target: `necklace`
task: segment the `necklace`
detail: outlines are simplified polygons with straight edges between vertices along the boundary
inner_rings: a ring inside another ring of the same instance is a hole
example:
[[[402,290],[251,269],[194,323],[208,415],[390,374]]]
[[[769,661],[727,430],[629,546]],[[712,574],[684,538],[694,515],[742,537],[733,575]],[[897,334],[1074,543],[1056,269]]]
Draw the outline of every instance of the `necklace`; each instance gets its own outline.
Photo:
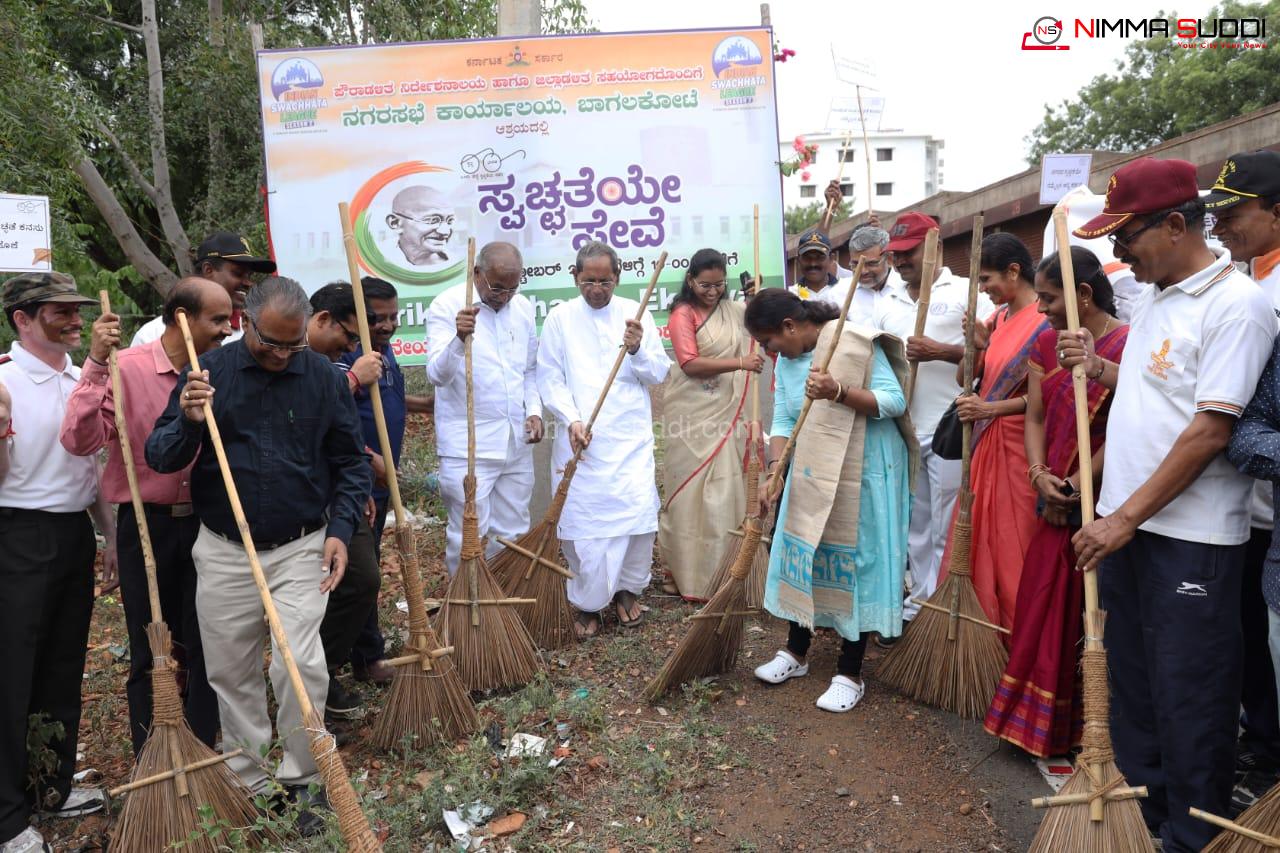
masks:
[[[1095,341],[1099,340],[1106,335],[1111,326],[1111,324],[1114,318],[1108,315],[1107,320],[1102,330],[1098,334],[1094,336]]]

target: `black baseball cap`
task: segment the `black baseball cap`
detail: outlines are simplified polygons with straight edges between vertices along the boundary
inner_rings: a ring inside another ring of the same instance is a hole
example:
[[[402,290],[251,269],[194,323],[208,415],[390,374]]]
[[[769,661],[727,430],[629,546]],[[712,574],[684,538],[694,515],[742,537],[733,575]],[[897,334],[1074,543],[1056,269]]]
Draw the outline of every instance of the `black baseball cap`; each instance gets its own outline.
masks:
[[[243,265],[256,272],[265,273],[276,273],[277,265],[271,258],[256,256],[246,240],[238,234],[223,231],[213,233],[199,244],[196,255],[196,265],[211,260],[229,260]]]
[[[1205,198],[1205,207],[1207,211],[1223,210],[1250,199],[1272,199],[1280,197],[1280,153],[1269,150],[1258,150],[1251,152],[1235,154],[1225,161],[1209,195]]]

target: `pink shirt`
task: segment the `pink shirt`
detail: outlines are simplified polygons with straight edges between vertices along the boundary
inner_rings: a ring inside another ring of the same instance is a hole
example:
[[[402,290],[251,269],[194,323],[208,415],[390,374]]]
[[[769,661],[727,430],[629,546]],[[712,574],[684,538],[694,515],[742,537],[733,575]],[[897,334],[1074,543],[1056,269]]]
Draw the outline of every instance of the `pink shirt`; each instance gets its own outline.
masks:
[[[126,402],[124,414],[143,502],[168,505],[190,502],[190,466],[177,473],[161,474],[149,468],[145,460],[145,443],[178,381],[178,376],[163,348],[162,341],[157,340],[145,345],[118,350],[118,361]],[[114,402],[108,368],[86,358],[78,383],[68,398],[59,438],[62,445],[69,453],[79,456],[91,455],[108,445],[109,455],[102,477],[101,486],[107,499],[114,503],[129,503],[131,498],[116,430]]]

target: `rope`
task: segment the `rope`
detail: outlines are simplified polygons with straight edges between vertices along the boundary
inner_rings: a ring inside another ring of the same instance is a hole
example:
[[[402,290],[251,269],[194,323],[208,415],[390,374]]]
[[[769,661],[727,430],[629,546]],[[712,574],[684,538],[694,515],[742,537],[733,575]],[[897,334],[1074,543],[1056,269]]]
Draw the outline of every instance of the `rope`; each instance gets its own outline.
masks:
[[[971,525],[958,522],[953,526],[951,552],[948,571],[951,575],[966,577],[971,576],[972,572],[970,560],[972,529]]]
[[[576,472],[578,461],[576,455],[565,465],[561,479],[547,513],[547,518],[558,520],[562,514],[565,505],[570,484]]]
[[[730,569],[730,577],[735,580],[742,581],[748,576],[761,538],[762,532],[760,521],[756,518],[750,518],[747,522],[741,547],[735,560]]]
[[[352,838],[369,832],[367,821],[349,784],[345,786],[335,785],[334,780],[346,780],[345,769],[337,749],[336,739],[319,722],[318,718],[312,718],[305,730],[311,734],[311,751],[330,795],[329,800],[336,813],[345,838]],[[345,791],[339,791],[339,787],[345,787]]]
[[[176,679],[176,665],[172,658],[162,656],[155,657],[151,675],[153,695],[153,722],[158,725],[162,724],[177,725],[183,721],[183,706]]]
[[[1100,648],[1086,648],[1082,653],[1083,709],[1084,725],[1082,734],[1080,762],[1083,766],[1106,763],[1115,759],[1109,732],[1109,700],[1107,676],[1107,656],[1105,650]]]
[[[460,560],[478,559],[482,554],[481,541],[478,530],[478,515],[475,504],[476,485],[475,478],[468,474],[464,479],[464,506],[462,524],[462,541],[460,553]]]

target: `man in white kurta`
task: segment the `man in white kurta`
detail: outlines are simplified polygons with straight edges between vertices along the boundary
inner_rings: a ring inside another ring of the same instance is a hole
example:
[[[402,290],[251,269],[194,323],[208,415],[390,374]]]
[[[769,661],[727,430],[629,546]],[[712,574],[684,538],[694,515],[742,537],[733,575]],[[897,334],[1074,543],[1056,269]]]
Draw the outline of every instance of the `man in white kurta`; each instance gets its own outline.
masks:
[[[534,480],[531,444],[539,442],[543,436],[542,408],[535,377],[538,346],[532,304],[517,292],[522,274],[522,257],[513,244],[496,242],[482,247],[476,258],[474,307],[465,308],[465,283],[446,290],[431,303],[427,321],[428,351],[427,378],[436,388],[434,417],[440,466],[440,488],[448,513],[445,563],[450,576],[457,570],[462,538],[463,482],[467,469],[467,426],[464,339],[473,335],[472,351],[476,441],[476,505],[480,536],[489,536],[485,555],[491,558],[502,549],[498,537],[514,540],[529,530],[529,506]]]
[[[637,621],[641,612],[634,600],[649,584],[659,505],[655,474],[653,424],[648,387],[663,383],[671,364],[652,319],[646,311],[638,324],[634,319],[639,303],[613,294],[621,269],[616,253],[605,244],[591,243],[581,249],[573,273],[581,295],[552,309],[547,316],[538,355],[538,387],[545,405],[561,424],[553,450],[553,479],[557,485],[565,466],[584,439],[588,442],[571,486],[558,531],[573,578],[567,583],[569,602],[583,614],[596,614],[617,598],[621,622]],[[588,438],[584,429],[622,344],[628,351]]]

